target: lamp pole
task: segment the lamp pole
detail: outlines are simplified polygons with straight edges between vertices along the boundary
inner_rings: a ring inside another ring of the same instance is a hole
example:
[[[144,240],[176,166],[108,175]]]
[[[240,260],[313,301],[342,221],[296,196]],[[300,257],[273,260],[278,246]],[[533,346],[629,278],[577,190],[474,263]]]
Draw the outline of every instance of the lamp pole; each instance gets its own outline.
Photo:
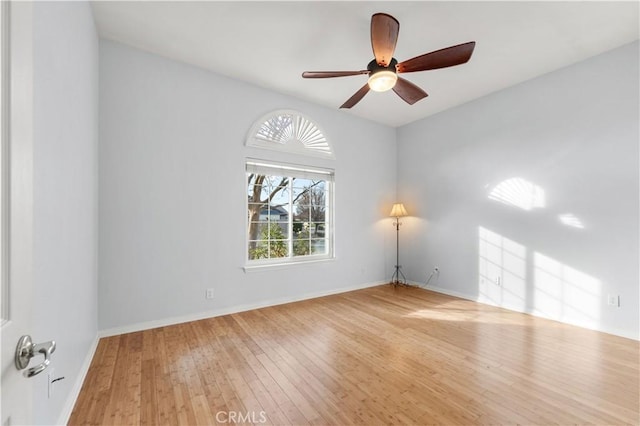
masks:
[[[394,272],[391,280],[391,284],[395,286],[402,285],[406,285],[406,278],[401,270],[401,266],[399,260],[399,231],[401,223],[399,218],[407,215],[406,209],[404,207],[402,203],[397,203],[393,205],[393,207],[390,215],[396,219],[393,224],[396,228],[396,263]]]

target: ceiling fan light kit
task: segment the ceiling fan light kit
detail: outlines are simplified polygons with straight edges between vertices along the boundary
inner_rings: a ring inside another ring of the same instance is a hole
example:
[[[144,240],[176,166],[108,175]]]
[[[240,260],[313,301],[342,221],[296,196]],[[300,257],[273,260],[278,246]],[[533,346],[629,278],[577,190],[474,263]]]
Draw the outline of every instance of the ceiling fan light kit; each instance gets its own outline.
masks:
[[[404,73],[431,70],[463,64],[469,60],[475,47],[474,41],[442,49],[421,55],[400,63],[393,57],[399,32],[399,23],[393,16],[383,13],[375,13],[371,19],[371,42],[375,59],[368,64],[367,70],[353,71],[306,71],[302,73],[302,78],[328,78],[350,76],[364,74],[369,75],[368,82],[343,104],[340,108],[351,108],[356,104],[371,90],[379,92],[387,91],[391,89],[406,102],[411,105],[428,96],[426,92],[411,82],[398,76],[397,73]]]
[[[376,73],[371,75],[368,80],[368,84],[371,90],[378,92],[384,92],[392,89],[395,85],[397,81],[397,76],[395,72],[389,71],[380,71]]]
[[[395,85],[398,79],[396,70],[397,62],[398,61],[393,57],[388,66],[380,66],[375,59],[369,63],[367,69],[369,72],[368,84],[370,89],[377,92],[383,92],[392,89]]]

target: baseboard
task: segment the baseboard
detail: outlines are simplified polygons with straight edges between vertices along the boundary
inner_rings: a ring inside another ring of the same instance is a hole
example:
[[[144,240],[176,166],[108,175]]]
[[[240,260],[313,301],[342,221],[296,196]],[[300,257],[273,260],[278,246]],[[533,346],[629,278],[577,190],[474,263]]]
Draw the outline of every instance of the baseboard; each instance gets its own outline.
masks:
[[[88,351],[75,382],[59,417],[57,424],[62,425],[68,424],[70,417],[87,375],[98,345],[100,338],[105,337],[177,324],[224,315],[288,303],[305,300],[367,288],[385,284],[387,281],[379,281],[335,289],[322,292],[312,293],[296,298],[284,298],[265,301],[254,304],[240,305],[233,307],[212,311],[203,312],[189,315],[145,322],[132,325],[104,330],[98,332]]]
[[[86,355],[76,380],[73,385],[73,386],[61,413],[57,423],[59,425],[67,425],[80,392],[94,356],[99,342],[99,336],[96,335]]]
[[[566,324],[601,332],[613,335],[638,341],[640,340],[640,336],[632,334],[625,330],[613,329],[605,327],[590,327],[583,324],[568,322],[546,315],[538,311],[531,309],[522,310],[512,306],[504,306],[496,304],[487,303],[486,301],[480,301],[477,297],[467,294],[440,287],[433,285],[425,286],[424,283],[413,282],[410,284],[418,286],[427,290],[460,298],[491,306],[495,306],[512,311],[560,322]]]
[[[88,351],[80,371],[57,423],[61,425],[67,425],[87,374],[96,351],[98,343],[100,338],[177,324],[257,309],[337,294],[387,284],[389,281],[378,281],[354,286],[344,287],[323,292],[311,293],[298,297],[275,299],[252,304],[243,305],[217,310],[141,323],[99,331]],[[489,304],[479,301],[475,296],[432,285],[425,286],[422,282],[409,282],[409,284],[431,291],[487,305]],[[634,340],[640,340],[639,336],[635,336],[620,330],[611,330],[595,329],[598,331]],[[557,321],[557,319],[547,317],[535,312],[518,310],[502,306],[497,306],[505,309]],[[579,327],[586,328],[578,324],[571,324]]]
[[[412,285],[418,286],[424,289],[451,296],[480,303],[476,298],[463,293],[458,292],[445,288],[432,285],[425,286],[425,283],[411,282]]]
[[[102,330],[98,332],[98,337],[106,337],[173,325],[215,317],[225,315],[289,303],[322,297],[382,285],[389,281],[377,281],[375,282],[367,283],[319,292],[306,294],[298,297],[288,297],[263,301],[257,303],[241,305],[180,316],[150,321]]]

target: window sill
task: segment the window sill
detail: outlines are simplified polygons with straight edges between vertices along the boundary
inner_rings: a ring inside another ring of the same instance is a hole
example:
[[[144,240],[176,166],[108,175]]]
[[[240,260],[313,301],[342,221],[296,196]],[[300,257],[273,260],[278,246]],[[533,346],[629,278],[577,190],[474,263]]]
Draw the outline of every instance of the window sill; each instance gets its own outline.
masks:
[[[292,262],[282,263],[274,263],[255,265],[245,265],[243,268],[244,272],[247,273],[259,272],[277,270],[287,269],[293,267],[303,266],[307,266],[311,264],[316,264],[329,263],[334,261],[336,257],[329,257],[331,258],[326,258],[310,260]]]

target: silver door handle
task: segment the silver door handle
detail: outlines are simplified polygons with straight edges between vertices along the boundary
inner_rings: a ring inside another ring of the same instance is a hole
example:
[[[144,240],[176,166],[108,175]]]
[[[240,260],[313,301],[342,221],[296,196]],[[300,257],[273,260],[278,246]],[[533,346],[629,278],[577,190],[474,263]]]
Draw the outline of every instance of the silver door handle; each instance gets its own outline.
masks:
[[[51,354],[56,350],[56,344],[54,340],[37,344],[33,343],[31,338],[29,335],[25,335],[20,338],[16,349],[15,360],[16,369],[21,370],[26,369],[31,359],[39,353],[44,355],[44,361],[36,366],[29,369],[24,373],[26,377],[32,377],[44,371],[51,364]]]

